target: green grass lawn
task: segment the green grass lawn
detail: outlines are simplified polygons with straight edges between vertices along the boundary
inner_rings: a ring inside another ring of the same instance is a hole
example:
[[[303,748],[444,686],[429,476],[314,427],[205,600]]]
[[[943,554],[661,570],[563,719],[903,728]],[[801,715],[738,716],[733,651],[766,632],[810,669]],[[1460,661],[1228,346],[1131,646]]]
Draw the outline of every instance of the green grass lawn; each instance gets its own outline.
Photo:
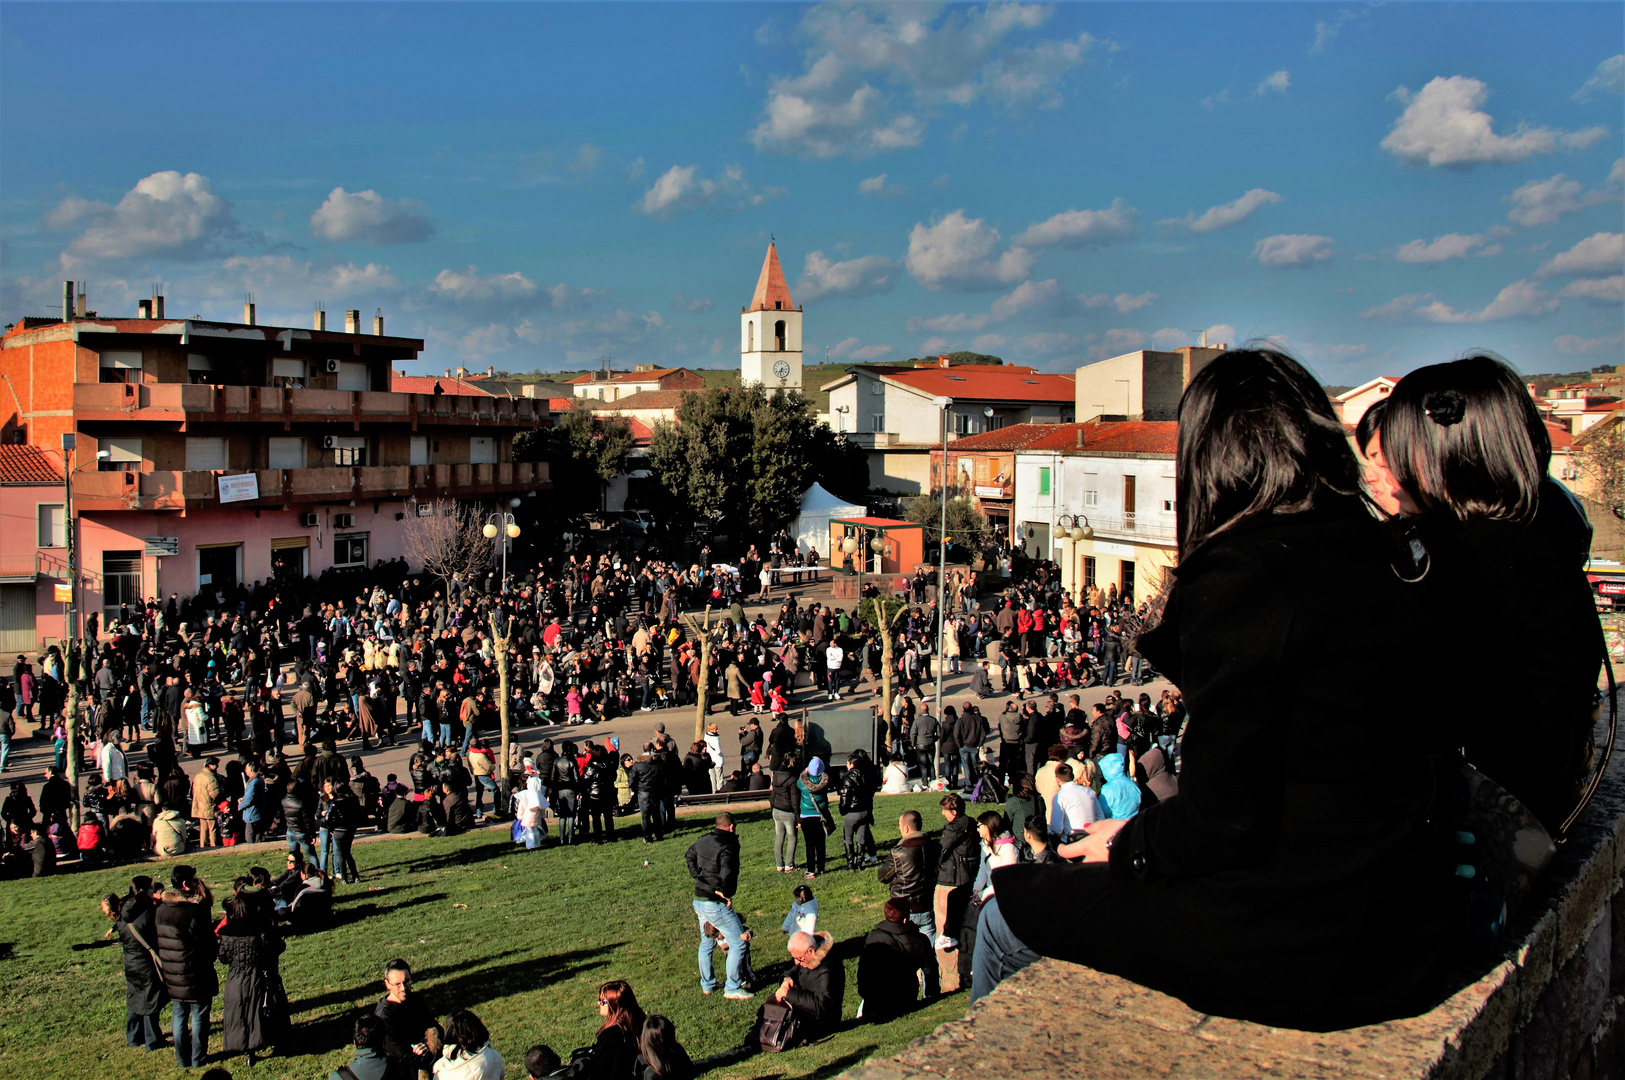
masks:
[[[629,980],[646,1010],[671,1016],[681,1041],[696,1060],[737,1046],[755,1016],[755,1005],[700,994],[695,953],[697,933],[683,853],[709,825],[709,818],[684,817],[675,836],[656,846],[632,841],[529,853],[495,829],[455,838],[416,838],[355,845],[364,884],[341,888],[334,928],[289,940],[281,968],[293,1011],[293,1036],[250,1073],[240,1058],[219,1062],[238,1077],[319,1079],[350,1058],[348,1042],[355,1011],[378,1000],[384,962],[399,955],[413,964],[418,986],[441,1017],[462,1006],[482,1017],[512,1076],[521,1076],[524,1050],[540,1041],[562,1054],[591,1043],[597,1025],[596,990],[602,980]],[[168,874],[167,862],[0,884],[0,1076],[130,1078],[179,1077],[171,1049],[151,1054],[124,1046],[124,982],[117,944],[95,947],[106,925],[96,905],[102,893],[125,891],[131,873]],[[966,997],[960,993],[884,1026],[850,1025],[820,1044],[780,1055],[761,1055],[710,1071],[708,1077],[829,1077],[876,1054],[889,1053],[965,1010]],[[739,815],[743,865],[736,904],[755,933],[753,960],[759,977],[776,981],[788,967],[781,922],[799,878],[774,872],[771,817],[764,811]],[[841,870],[815,881],[821,928],[834,934],[848,957],[845,1014],[849,1021],[857,1012],[856,953],[888,893],[872,871],[854,875]],[[250,864],[280,870],[276,852],[193,857],[219,898]],[[877,841],[885,852],[897,839],[896,816],[913,807],[937,826],[936,794],[878,799]],[[210,1048],[218,1055],[220,1039],[217,996]],[[833,862],[840,862],[839,834],[832,838]]]

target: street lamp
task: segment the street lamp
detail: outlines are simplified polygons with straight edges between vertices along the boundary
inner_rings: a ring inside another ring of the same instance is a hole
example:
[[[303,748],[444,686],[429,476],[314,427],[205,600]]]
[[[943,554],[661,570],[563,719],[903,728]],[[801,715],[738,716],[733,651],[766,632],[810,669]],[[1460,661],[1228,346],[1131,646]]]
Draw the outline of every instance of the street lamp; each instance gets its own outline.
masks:
[[[506,593],[507,565],[508,551],[511,545],[511,540],[516,538],[521,534],[521,530],[512,512],[492,513],[483,529],[483,535],[488,539],[495,540],[502,531],[507,535],[502,544],[502,569],[501,592]],[[517,497],[510,501],[510,506],[517,509],[521,502]]]
[[[66,760],[67,780],[75,793],[70,815],[72,823],[77,829],[80,819],[78,780],[79,749],[77,740],[79,701],[78,686],[82,672],[76,671],[78,643],[75,627],[77,608],[78,568],[72,494],[72,477],[77,470],[73,463],[76,447],[76,433],[69,431],[61,434],[61,446],[64,456],[64,548],[69,597],[64,613],[63,662],[67,685],[66,706],[66,727],[68,750]],[[111,458],[110,451],[103,449],[96,454],[97,461]]]
[[[945,665],[943,659],[946,606],[946,509],[948,498],[947,472],[948,464],[948,422],[954,402],[951,397],[939,396],[932,401],[942,412],[942,456],[941,479],[939,489],[940,511],[939,542],[939,574],[937,586],[938,616],[936,654],[935,706],[938,718],[942,715],[942,688]]]

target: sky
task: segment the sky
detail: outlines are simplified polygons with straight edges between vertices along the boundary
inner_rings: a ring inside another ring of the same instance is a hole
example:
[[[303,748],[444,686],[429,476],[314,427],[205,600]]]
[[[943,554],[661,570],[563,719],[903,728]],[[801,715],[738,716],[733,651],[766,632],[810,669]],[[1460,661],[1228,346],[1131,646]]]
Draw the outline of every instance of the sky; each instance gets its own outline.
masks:
[[[806,361],[897,361],[967,348],[1057,372],[1137,348],[1274,338],[1330,384],[1349,385],[1488,347],[1529,373],[1625,362],[1625,7],[1617,3],[784,5],[741,4],[5,4],[0,8],[0,308],[2,322],[59,311],[62,279],[85,281],[92,311],[130,316],[159,283],[169,314],[238,321],[250,293],[262,323],[308,326],[319,302],[335,327],[352,307],[426,343],[418,372],[457,366],[523,371],[635,364],[729,368],[738,363],[739,321],[772,236],[804,319]]]

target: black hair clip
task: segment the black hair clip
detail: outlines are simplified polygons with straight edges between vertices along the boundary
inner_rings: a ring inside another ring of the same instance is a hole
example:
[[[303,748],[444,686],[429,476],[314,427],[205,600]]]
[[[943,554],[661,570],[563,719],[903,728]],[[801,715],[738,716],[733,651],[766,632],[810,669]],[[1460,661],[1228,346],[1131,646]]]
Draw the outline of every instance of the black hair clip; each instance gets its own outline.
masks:
[[[1465,401],[1459,393],[1452,389],[1428,393],[1423,400],[1423,407],[1426,414],[1433,422],[1447,428],[1463,420],[1465,409]]]

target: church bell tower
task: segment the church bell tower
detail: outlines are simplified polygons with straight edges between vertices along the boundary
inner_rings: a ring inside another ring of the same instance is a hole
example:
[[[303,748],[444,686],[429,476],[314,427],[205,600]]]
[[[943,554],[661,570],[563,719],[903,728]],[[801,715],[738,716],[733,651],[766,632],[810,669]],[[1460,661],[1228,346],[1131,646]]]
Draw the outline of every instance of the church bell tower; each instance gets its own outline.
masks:
[[[744,385],[761,384],[771,392],[802,389],[802,310],[793,304],[775,246],[770,242],[751,303],[741,312],[741,378]]]

